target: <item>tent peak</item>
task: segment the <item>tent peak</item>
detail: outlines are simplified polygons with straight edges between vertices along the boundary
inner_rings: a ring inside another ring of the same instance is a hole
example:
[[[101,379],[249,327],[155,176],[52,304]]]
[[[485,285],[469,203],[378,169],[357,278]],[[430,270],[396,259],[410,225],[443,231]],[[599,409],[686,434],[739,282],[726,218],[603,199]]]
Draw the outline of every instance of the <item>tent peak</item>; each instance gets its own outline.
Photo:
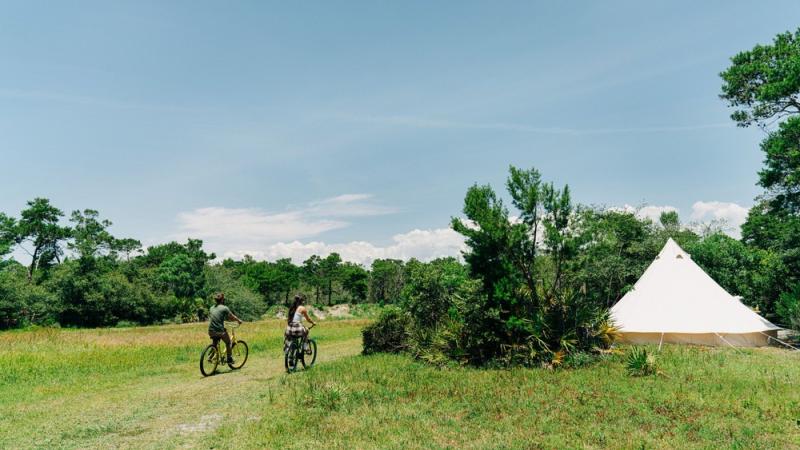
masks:
[[[671,238],[669,238],[664,246],[657,256],[657,259],[666,258],[671,258],[684,259],[692,257],[686,252]]]

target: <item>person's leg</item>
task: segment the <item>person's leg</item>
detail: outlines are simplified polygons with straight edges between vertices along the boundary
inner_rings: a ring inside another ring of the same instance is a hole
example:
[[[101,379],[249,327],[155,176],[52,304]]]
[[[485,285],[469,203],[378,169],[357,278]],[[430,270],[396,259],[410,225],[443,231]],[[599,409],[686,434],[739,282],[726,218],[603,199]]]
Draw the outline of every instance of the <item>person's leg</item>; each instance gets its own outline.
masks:
[[[226,346],[226,351],[228,359],[229,362],[233,360],[231,350],[231,346],[232,348],[230,337],[228,333],[227,334],[227,330],[221,337]]]
[[[291,333],[291,329],[288,325],[285,330],[284,337],[284,354],[286,354],[288,350],[291,340],[292,336]]]
[[[209,332],[209,336],[212,341],[212,346],[216,348],[217,344],[218,344],[219,338],[217,335],[210,333]]]

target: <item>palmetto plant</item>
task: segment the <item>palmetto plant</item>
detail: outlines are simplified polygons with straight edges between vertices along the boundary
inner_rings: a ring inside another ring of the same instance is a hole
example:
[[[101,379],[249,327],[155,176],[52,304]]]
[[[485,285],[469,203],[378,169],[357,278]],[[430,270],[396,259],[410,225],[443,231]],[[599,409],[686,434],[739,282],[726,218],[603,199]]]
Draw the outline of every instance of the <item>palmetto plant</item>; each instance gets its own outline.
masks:
[[[632,347],[628,353],[626,361],[626,366],[628,374],[632,376],[647,376],[657,373],[657,368],[655,355],[649,353],[645,348],[639,347]]]

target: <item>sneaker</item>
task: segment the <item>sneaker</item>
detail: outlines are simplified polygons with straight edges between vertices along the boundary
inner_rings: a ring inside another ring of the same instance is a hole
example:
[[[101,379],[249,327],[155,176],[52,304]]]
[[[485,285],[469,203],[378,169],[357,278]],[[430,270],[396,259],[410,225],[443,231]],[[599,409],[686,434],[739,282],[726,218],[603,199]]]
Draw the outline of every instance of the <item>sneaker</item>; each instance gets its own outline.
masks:
[[[230,356],[227,360],[227,364],[234,365],[235,363],[233,358],[231,357]]]

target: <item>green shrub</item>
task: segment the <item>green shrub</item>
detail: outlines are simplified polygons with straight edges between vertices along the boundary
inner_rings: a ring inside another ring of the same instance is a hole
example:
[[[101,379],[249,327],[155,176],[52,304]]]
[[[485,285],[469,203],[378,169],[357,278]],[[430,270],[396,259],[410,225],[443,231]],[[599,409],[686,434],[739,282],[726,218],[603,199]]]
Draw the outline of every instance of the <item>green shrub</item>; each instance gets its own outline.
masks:
[[[28,282],[26,269],[17,263],[9,263],[0,268],[0,329],[25,327],[31,325],[52,325],[55,321],[58,304],[58,298],[51,292],[41,286]]]
[[[800,330],[800,284],[794,288],[793,292],[789,292],[781,294],[777,303],[776,311],[784,326],[790,327],[796,330]]]
[[[206,301],[206,311],[213,303],[211,296],[216,292],[224,292],[226,299],[226,303],[237,316],[243,320],[251,321],[260,319],[267,310],[267,306],[262,297],[245,286],[241,280],[236,278],[232,270],[222,266],[219,265],[215,266],[208,266],[205,271],[206,283],[206,290],[209,294]]]
[[[397,307],[387,306],[383,311],[377,321],[364,328],[362,332],[363,340],[363,352],[365,355],[379,352],[396,353],[402,352],[408,348],[408,340],[411,321],[408,315]]]
[[[601,354],[578,351],[579,352],[575,352],[569,353],[564,357],[563,364],[563,368],[579,368],[589,366],[595,363],[601,358]]]
[[[657,368],[655,356],[649,353],[645,348],[639,347],[632,347],[628,353],[626,361],[626,366],[628,374],[632,376],[645,376],[652,375],[657,373]]]
[[[421,327],[417,325],[412,327],[409,333],[408,346],[409,353],[417,359],[436,366],[443,366],[466,362],[465,354],[461,346],[462,322],[451,320],[446,320],[433,327]]]

